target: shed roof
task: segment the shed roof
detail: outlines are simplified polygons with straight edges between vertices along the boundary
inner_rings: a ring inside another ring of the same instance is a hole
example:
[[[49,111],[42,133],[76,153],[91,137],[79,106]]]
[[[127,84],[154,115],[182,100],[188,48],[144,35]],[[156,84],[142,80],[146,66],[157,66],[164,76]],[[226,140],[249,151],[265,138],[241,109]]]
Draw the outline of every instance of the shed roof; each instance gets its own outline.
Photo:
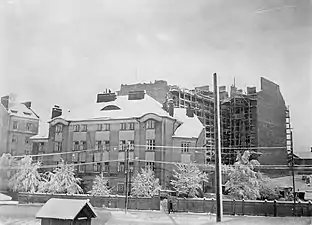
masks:
[[[50,198],[46,203],[39,211],[36,215],[37,220],[38,219],[47,218],[57,219],[70,220],[74,220],[79,213],[80,212],[86,207],[87,207],[89,212],[90,212],[92,218],[98,217],[97,216],[92,206],[89,202],[89,200],[68,199],[64,199]]]

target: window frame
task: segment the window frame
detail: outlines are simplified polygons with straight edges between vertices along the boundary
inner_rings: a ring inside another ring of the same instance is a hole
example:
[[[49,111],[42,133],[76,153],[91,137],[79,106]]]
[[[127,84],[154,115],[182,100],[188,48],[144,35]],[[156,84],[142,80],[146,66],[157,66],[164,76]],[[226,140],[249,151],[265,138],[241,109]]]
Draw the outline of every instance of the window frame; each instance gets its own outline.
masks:
[[[118,183],[117,186],[117,192],[120,193],[124,193],[125,189],[125,184],[123,183]],[[122,187],[121,189],[119,188]]]
[[[80,150],[87,150],[87,141],[80,141]]]
[[[54,152],[62,152],[62,142],[54,142]]]
[[[120,130],[127,130],[127,123],[120,123]]]
[[[125,163],[123,162],[118,162],[118,169],[117,167],[118,173],[124,173],[125,171]]]
[[[103,172],[108,173],[109,173],[110,167],[109,162],[104,162],[104,167]]]
[[[119,143],[119,151],[125,151],[127,147],[127,145],[126,140],[120,140]]]
[[[104,129],[102,130],[106,131],[110,131],[110,125],[111,124],[107,123],[102,124],[104,125]]]
[[[74,132],[79,132],[80,130],[80,126],[81,125],[77,124],[75,125],[74,126]]]
[[[88,130],[88,125],[86,124],[81,124],[81,125],[80,129],[81,127],[81,132],[87,132]]]
[[[190,147],[191,143],[189,142],[181,142],[181,152],[182,154],[186,154],[190,152]]]
[[[103,129],[103,124],[97,124],[97,131],[102,131]]]
[[[63,125],[61,124],[57,124],[55,127],[55,132],[58,133],[62,133],[63,131]]]
[[[156,147],[155,148],[156,144],[155,139],[147,139],[146,142],[146,151],[155,151]],[[151,141],[152,143],[153,144],[150,143]]]
[[[155,168],[155,162],[150,161],[146,161],[148,162],[145,162],[145,169],[151,168],[152,171],[155,171],[156,166]]]
[[[129,130],[135,130],[135,123],[133,122],[128,123],[129,125]]]
[[[151,129],[155,129],[155,120],[150,119],[146,121],[146,129],[153,130]]]
[[[28,123],[30,122],[26,123],[26,131],[31,132],[32,130],[32,123]]]
[[[14,130],[18,130],[18,121],[13,121],[12,128]],[[16,124],[16,128],[15,126]]]

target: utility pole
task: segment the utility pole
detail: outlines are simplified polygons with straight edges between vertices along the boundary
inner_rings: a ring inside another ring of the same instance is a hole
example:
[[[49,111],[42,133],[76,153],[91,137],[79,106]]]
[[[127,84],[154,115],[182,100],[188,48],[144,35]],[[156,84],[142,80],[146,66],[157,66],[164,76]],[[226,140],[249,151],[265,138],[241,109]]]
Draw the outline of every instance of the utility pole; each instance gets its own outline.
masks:
[[[214,125],[215,152],[215,179],[216,199],[217,205],[216,222],[221,222],[223,214],[222,189],[222,185],[221,164],[221,143],[220,136],[221,138],[220,131],[220,107],[219,94],[218,87],[217,74],[215,73],[213,74],[214,92]]]
[[[125,192],[125,214],[127,213],[128,201],[128,189],[129,183],[128,185],[129,181],[128,183],[129,177],[129,158],[128,160],[129,156],[129,153],[130,143],[127,143],[127,145],[125,151],[125,185],[126,183]]]

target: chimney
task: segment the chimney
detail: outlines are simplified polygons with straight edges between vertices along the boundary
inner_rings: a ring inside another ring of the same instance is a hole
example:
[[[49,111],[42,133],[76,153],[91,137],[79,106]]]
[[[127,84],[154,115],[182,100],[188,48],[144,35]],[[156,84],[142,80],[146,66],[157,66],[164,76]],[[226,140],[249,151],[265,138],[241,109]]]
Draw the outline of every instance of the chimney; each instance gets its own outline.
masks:
[[[130,91],[128,95],[128,100],[139,100],[144,99],[145,95],[145,90],[143,91]]]
[[[247,87],[247,93],[248,95],[253,94],[257,93],[256,92],[256,87]]]
[[[97,101],[96,101],[97,103],[108,102],[115,101],[117,97],[116,93],[111,93],[111,90],[108,90],[109,93],[100,93],[97,95]],[[107,92],[107,88],[106,91]]]
[[[186,115],[189,117],[194,117],[194,112],[190,105],[189,105],[186,110]]]
[[[6,95],[8,96],[5,96],[1,97],[1,103],[6,109],[7,111],[9,107],[9,100],[10,96]]]
[[[31,101],[26,101],[28,102],[21,103],[23,104],[29,109],[30,109],[32,104]]]
[[[171,99],[169,99],[168,104],[168,111],[170,116],[173,117],[174,115],[174,109],[173,100]]]
[[[56,118],[54,117],[58,117],[62,115],[62,110],[58,105],[54,105],[54,107],[52,109],[52,114],[51,119]]]

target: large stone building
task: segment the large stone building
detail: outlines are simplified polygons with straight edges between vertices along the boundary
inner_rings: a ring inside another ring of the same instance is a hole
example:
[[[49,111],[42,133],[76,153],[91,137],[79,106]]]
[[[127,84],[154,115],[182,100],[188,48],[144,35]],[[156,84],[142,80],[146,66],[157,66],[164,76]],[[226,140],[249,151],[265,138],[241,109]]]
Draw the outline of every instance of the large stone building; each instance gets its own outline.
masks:
[[[31,144],[29,138],[37,134],[38,134],[39,120],[38,115],[32,110],[31,106],[31,102],[19,103],[12,103],[10,100],[10,96],[5,96],[1,98],[0,113],[0,155],[5,152],[10,154],[14,156],[19,155],[31,154]]]
[[[67,152],[69,153],[42,157],[45,164],[56,165],[62,158],[67,162],[77,164],[79,176],[83,177],[84,185],[90,186],[96,174],[102,172],[109,180],[109,184],[116,193],[124,193],[125,177],[125,151],[129,143],[129,168],[132,174],[136,170],[146,167],[150,167],[154,169],[156,177],[160,178],[160,183],[164,187],[169,183],[173,169],[173,163],[180,162],[189,162],[204,163],[204,152],[194,147],[204,147],[204,128],[192,109],[174,108],[172,101],[165,107],[144,92],[138,92],[131,92],[124,96],[118,96],[114,93],[103,93],[98,95],[97,103],[89,106],[84,106],[83,112],[77,112],[63,113],[59,107],[54,107],[50,123],[47,153],[56,153]]]

